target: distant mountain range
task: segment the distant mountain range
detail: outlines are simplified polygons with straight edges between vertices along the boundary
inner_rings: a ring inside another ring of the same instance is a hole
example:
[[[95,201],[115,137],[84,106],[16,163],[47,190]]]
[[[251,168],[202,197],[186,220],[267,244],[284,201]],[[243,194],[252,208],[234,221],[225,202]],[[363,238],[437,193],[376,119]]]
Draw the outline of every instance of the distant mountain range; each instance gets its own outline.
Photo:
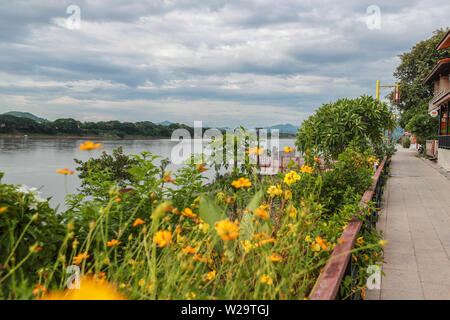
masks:
[[[270,127],[264,128],[267,129],[269,132],[269,130],[274,129],[278,129],[280,133],[295,134],[296,134],[298,130],[301,127],[290,124],[278,124],[280,125],[275,125]]]
[[[296,126],[288,123],[286,124],[281,124],[275,125],[268,127],[263,127],[268,131],[269,131],[273,129],[278,129],[279,133],[288,134],[297,134],[297,132],[300,127],[301,126]],[[162,125],[169,125],[173,123],[173,122],[166,120],[167,121],[160,122],[157,124]],[[216,129],[223,130],[228,130],[233,128],[227,127],[220,127]]]
[[[28,112],[10,111],[2,114],[5,115],[11,115],[17,117],[21,117],[30,119],[40,123],[43,122],[48,122],[48,120],[34,115],[34,114]]]
[[[295,126],[291,124],[280,124],[272,126],[263,128],[269,131],[273,129],[278,129],[280,133],[287,134],[296,134],[298,129],[300,128],[299,126]],[[48,120],[47,119],[41,118],[31,113],[27,112],[14,111],[10,111],[2,114],[7,115],[11,115],[13,116],[27,118],[33,120],[37,122],[48,122]],[[156,124],[167,126],[171,124],[173,124],[173,122],[167,120],[160,122]],[[222,127],[217,129],[223,130],[232,129],[228,127]]]

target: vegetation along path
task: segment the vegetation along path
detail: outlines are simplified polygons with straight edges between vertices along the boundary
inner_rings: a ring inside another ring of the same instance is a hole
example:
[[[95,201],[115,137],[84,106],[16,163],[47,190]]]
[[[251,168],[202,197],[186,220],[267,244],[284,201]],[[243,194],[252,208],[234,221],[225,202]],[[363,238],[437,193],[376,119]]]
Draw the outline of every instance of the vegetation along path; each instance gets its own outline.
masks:
[[[385,194],[384,205],[377,228],[383,230],[385,239],[390,240],[385,248],[383,270],[385,274],[381,281],[381,290],[368,290],[367,299],[450,299],[450,180],[424,161],[416,157],[417,152],[397,146],[398,150],[391,160],[391,177],[388,181]]]

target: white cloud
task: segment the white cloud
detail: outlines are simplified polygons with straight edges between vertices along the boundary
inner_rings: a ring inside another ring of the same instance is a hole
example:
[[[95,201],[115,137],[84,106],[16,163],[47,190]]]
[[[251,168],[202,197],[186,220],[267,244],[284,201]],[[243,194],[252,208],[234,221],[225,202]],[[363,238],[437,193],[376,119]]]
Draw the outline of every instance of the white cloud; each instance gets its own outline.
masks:
[[[83,119],[115,119],[133,121],[145,120],[157,121],[166,120],[187,122],[201,116],[200,120],[229,126],[254,123],[298,122],[322,104],[341,97],[374,94],[374,83],[378,79],[385,83],[393,83],[392,74],[398,62],[397,55],[407,50],[417,42],[430,36],[436,28],[448,26],[450,4],[439,1],[415,1],[379,2],[382,22],[380,30],[369,30],[365,24],[366,8],[373,3],[369,1],[268,1],[230,1],[214,0],[202,2],[192,0],[176,1],[135,1],[131,2],[79,1],[82,22],[80,31],[66,29],[66,8],[69,2],[56,3],[49,1],[12,2],[0,15],[0,37],[4,37],[0,49],[0,107],[6,111],[13,105],[51,119],[63,116]]]

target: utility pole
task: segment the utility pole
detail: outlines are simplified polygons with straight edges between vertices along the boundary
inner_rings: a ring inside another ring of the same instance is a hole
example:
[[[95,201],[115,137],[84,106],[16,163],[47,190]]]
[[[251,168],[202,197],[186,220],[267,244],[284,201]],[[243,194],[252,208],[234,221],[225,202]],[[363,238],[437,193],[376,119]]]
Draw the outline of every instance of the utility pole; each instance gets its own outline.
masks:
[[[380,88],[384,87],[391,88],[395,88],[394,90],[393,97],[393,101],[397,101],[396,102],[400,101],[400,97],[399,86],[398,82],[395,83],[395,85],[380,85],[380,81],[378,80],[377,79],[376,86],[376,100],[380,101]],[[389,129],[388,128],[388,138],[390,135]]]

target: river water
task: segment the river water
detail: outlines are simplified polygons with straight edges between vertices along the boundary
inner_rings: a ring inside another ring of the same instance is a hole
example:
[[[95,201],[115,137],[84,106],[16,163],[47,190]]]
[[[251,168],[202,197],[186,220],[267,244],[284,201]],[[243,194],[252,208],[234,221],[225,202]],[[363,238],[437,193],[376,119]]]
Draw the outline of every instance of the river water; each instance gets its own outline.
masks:
[[[84,161],[88,160],[90,156],[97,157],[104,151],[111,153],[113,149],[122,146],[125,154],[138,154],[144,151],[170,159],[172,150],[179,142],[168,139],[154,140],[102,140],[103,148],[88,152],[79,150],[79,146],[85,140],[64,139],[0,138],[0,171],[5,173],[2,183],[11,184],[24,184],[28,186],[40,188],[43,197],[52,197],[50,202],[53,207],[60,204],[64,207],[64,198],[66,194],[64,176],[56,172],[57,169],[62,169],[66,167],[70,170],[75,170],[76,164],[72,159],[76,158]],[[80,184],[76,171],[74,176],[67,176],[67,189],[69,193],[75,193]],[[279,139],[280,150],[286,146],[294,147],[294,139]],[[214,176],[214,170],[208,170],[203,174],[210,179]],[[170,163],[167,170],[176,170],[182,166]]]

